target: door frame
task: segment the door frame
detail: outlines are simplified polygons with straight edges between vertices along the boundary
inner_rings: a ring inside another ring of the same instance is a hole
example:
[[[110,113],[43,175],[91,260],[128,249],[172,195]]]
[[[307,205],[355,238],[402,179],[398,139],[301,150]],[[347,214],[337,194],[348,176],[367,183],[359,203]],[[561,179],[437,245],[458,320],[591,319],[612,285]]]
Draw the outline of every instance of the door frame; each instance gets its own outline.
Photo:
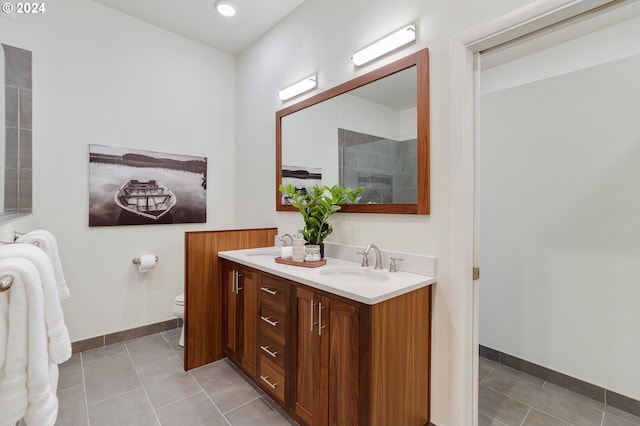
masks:
[[[479,301],[478,280],[473,279],[473,268],[478,266],[478,243],[479,239],[477,155],[479,146],[479,100],[480,52],[609,4],[620,3],[620,0],[541,0],[453,37],[449,44],[450,78],[450,125],[449,129],[451,194],[450,208],[451,216],[450,241],[452,296],[458,299],[457,309],[451,311],[453,327],[461,331],[451,342],[451,395],[461,396],[458,401],[453,400],[450,407],[450,420],[452,425],[478,425],[478,363],[479,331]]]

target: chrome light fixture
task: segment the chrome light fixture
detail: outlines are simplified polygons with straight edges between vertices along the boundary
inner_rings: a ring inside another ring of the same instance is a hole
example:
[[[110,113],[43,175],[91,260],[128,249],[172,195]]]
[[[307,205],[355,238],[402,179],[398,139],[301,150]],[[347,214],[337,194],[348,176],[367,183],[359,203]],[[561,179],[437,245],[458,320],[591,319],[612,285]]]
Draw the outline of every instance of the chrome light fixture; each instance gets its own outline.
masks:
[[[353,62],[356,66],[360,66],[416,40],[416,32],[415,25],[411,24],[387,36],[357,52],[351,58]]]
[[[237,6],[233,3],[229,1],[225,0],[217,0],[214,4],[216,9],[219,14],[226,17],[230,17],[235,16],[238,10]]]
[[[317,80],[315,74],[302,80],[287,87],[279,92],[278,95],[281,101],[285,101],[293,97],[297,96],[314,88],[317,86]]]

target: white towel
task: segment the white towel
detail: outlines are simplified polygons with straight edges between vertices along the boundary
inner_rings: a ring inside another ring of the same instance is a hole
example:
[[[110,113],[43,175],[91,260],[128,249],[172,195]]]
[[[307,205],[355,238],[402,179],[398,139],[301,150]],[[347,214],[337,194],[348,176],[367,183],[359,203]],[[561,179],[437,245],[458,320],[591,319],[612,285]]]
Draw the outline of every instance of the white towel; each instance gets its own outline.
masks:
[[[61,260],[60,261],[58,246],[56,239],[49,231],[43,230],[33,230],[19,237],[15,242],[36,244],[50,257],[53,266],[57,285],[60,299],[65,299],[70,297],[70,293],[64,277]]]
[[[5,345],[0,346],[0,352],[4,353],[4,363],[0,372],[0,425],[4,426],[8,425],[12,426],[25,415],[27,407],[26,370],[27,364],[27,332],[28,314],[24,280],[39,279],[37,269],[24,259],[14,263],[10,260],[0,260],[0,275],[10,274],[13,278],[13,283],[9,292],[4,293],[8,299],[7,312],[2,315],[7,315],[8,331],[8,337]],[[4,344],[0,340],[0,345]]]
[[[44,251],[32,244],[12,244],[3,246],[0,250],[0,259],[15,258],[21,258],[29,260],[37,267],[39,274],[39,282],[41,283],[44,296],[44,313],[49,344],[49,355],[52,362],[59,364],[69,359],[72,351],[68,330],[64,322],[64,318],[61,304],[58,295],[52,263]]]
[[[27,362],[27,394],[28,404],[24,419],[28,425],[53,426],[57,417],[58,407],[58,402],[55,392],[50,386],[50,360],[45,318],[45,309],[43,285],[40,279],[39,264],[22,258],[6,259],[17,264],[24,262],[29,264],[36,271],[35,275],[30,271],[29,279],[24,280],[25,291],[27,298],[28,321],[27,328],[28,347]]]

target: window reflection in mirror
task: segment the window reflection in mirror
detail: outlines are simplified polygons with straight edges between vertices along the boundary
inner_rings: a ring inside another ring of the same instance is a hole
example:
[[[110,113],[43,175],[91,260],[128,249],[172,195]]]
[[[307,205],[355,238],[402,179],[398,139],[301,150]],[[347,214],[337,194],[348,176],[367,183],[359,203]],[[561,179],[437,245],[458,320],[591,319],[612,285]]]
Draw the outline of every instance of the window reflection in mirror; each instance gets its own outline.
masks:
[[[426,49],[284,109],[276,113],[277,183],[282,182],[284,166],[317,170],[321,174],[322,184],[365,188],[358,205],[344,205],[342,211],[355,212],[429,214],[428,157],[429,120],[428,95],[428,52]],[[277,210],[290,209],[278,199]]]
[[[32,211],[32,56],[31,51],[7,45],[1,44],[3,60],[2,69],[3,95],[1,99],[4,110],[2,114],[3,126],[0,165],[5,166],[0,174],[2,194],[0,194],[0,221],[11,219],[19,215],[27,214]]]

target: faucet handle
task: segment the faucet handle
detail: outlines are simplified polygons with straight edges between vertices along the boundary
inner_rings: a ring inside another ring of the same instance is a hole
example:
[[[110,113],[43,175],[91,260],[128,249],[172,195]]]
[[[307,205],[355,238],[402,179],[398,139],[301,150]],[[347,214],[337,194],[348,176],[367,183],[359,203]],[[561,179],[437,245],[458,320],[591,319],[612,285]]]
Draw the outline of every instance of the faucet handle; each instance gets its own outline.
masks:
[[[279,237],[283,247],[288,247],[293,245],[293,237],[288,233],[286,233]],[[289,238],[289,242],[286,241],[285,238]]]
[[[363,255],[362,262],[361,266],[366,267],[370,266],[369,265],[368,256],[368,252],[366,251],[362,251],[364,252],[356,252],[356,254],[360,254]]]
[[[397,261],[401,261],[405,260],[401,258],[390,257],[390,261],[389,272],[397,272]]]

